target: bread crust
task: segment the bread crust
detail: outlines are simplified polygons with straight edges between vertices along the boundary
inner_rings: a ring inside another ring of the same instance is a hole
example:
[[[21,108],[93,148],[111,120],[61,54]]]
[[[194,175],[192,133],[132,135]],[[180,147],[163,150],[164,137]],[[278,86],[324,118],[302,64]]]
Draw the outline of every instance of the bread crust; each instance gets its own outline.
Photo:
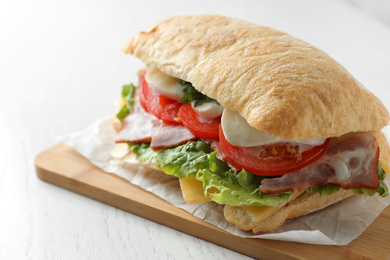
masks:
[[[380,100],[367,90],[343,67],[318,48],[282,32],[236,19],[213,15],[175,17],[161,22],[147,32],[142,32],[129,40],[123,47],[122,52],[135,55],[143,61],[157,67],[166,74],[191,82],[195,88],[204,94],[219,101],[223,106],[239,113],[253,127],[287,139],[315,138],[340,136],[345,133],[363,131],[378,131],[389,123],[389,113]],[[330,195],[321,195],[317,193],[304,193],[268,217],[259,221],[255,212],[243,207],[225,205],[224,210],[225,219],[243,230],[251,230],[256,233],[276,230],[288,219],[304,215],[323,208],[353,195],[351,190],[342,190]],[[378,138],[383,150],[383,157],[388,163],[390,156],[390,150],[383,135],[379,134]],[[134,155],[129,154],[121,159],[128,163],[135,163]],[[157,169],[154,165],[146,162],[141,165]]]
[[[143,61],[154,65],[167,74],[191,82],[196,89],[208,96],[217,100],[224,106],[239,113],[253,127],[287,139],[313,138],[339,136],[345,133],[360,131],[378,131],[389,123],[389,114],[381,101],[365,88],[343,67],[318,48],[282,32],[236,19],[213,15],[173,17],[160,23],[147,32],[141,32],[124,44],[122,51],[134,55]]]
[[[257,220],[258,217],[256,213],[250,210],[246,207],[240,207],[225,205],[224,210],[224,215],[227,221],[231,222],[238,228],[242,230],[252,230],[254,233],[276,231],[286,220],[311,213],[317,211],[340,201],[353,195],[352,190],[341,190],[330,195],[321,195],[317,192],[309,193],[306,192],[283,207],[268,217],[260,221]]]

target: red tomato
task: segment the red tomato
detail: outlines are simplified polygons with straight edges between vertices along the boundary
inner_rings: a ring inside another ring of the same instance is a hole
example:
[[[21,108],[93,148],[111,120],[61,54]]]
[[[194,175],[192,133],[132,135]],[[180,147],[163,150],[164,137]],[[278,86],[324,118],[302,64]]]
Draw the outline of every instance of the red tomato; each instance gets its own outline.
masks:
[[[314,146],[303,151],[299,151],[298,147],[284,143],[263,146],[257,151],[261,150],[260,154],[253,153],[250,148],[231,145],[225,138],[223,133],[222,126],[219,130],[220,140],[220,145],[223,153],[227,161],[238,170],[244,169],[249,172],[256,175],[271,176],[283,175],[300,169],[311,164],[323,156],[326,151],[329,144],[329,137],[322,145]]]
[[[146,81],[144,79],[144,75],[141,75],[139,79],[139,86],[141,86],[141,90],[139,94],[139,99],[141,104],[146,111],[148,111],[147,106],[146,108],[146,103],[145,98],[147,95],[148,91],[148,87]]]
[[[142,92],[140,96],[140,103],[144,106],[145,110],[152,114],[163,121],[167,123],[174,124],[181,124],[180,119],[178,115],[179,110],[182,104],[175,100],[166,97],[157,93],[150,88],[145,80],[143,80],[142,87]]]
[[[219,134],[220,117],[209,121],[202,120],[197,113],[192,107],[191,104],[183,104],[179,111],[179,116],[184,126],[194,135],[199,138],[218,138]]]

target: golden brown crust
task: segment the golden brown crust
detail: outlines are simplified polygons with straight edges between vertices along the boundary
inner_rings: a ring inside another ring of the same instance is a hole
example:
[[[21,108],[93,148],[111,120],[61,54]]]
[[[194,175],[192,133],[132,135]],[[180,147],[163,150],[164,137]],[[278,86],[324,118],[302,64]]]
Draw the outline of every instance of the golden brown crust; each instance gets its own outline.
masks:
[[[134,55],[143,61],[155,65],[164,72],[175,77],[191,82],[195,88],[212,98],[216,99],[224,106],[241,114],[251,126],[288,139],[312,138],[338,136],[350,132],[379,130],[389,123],[389,114],[382,102],[360,84],[339,64],[318,48],[282,32],[269,28],[252,24],[244,21],[220,16],[208,15],[175,17],[164,21],[154,27],[148,32],[140,33],[126,43],[122,51]]]
[[[227,220],[237,226],[237,228],[244,230],[251,230],[255,233],[262,232],[269,232],[277,229],[288,219],[308,214],[315,211],[319,210],[353,195],[352,190],[342,190],[330,195],[321,195],[318,193],[304,193],[270,216],[260,221],[257,221],[258,215],[254,212],[249,210],[245,207],[238,207],[227,205],[224,208],[224,215]]]

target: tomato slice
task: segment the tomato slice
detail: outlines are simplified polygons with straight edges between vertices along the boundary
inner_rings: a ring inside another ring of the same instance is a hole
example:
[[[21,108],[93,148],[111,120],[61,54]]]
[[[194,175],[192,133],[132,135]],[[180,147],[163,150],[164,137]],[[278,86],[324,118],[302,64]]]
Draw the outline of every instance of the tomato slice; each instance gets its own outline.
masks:
[[[326,151],[329,144],[330,138],[329,138],[322,144],[318,146],[313,146],[303,151],[299,151],[299,147],[292,144],[284,143],[270,145],[253,148],[241,147],[232,145],[226,140],[221,126],[219,132],[221,149],[227,161],[238,170],[244,169],[252,174],[267,176],[276,176],[286,174],[300,169],[311,164],[323,156]],[[252,151],[257,150],[257,153]]]
[[[145,78],[142,83],[142,93],[140,97],[140,102],[144,107],[146,111],[160,119],[164,122],[171,124],[182,124],[178,115],[179,110],[182,104],[175,100],[166,97],[157,93],[150,88],[147,83]]]
[[[144,79],[144,75],[143,75],[139,77],[139,86],[141,86],[141,90],[139,95],[139,99],[141,104],[146,111],[148,111],[147,107],[146,106],[146,98],[144,98],[148,96],[148,87],[146,81]]]
[[[183,104],[179,111],[179,116],[184,126],[194,135],[199,138],[218,138],[219,134],[220,117],[214,119],[210,121],[203,120],[192,107],[191,104]]]

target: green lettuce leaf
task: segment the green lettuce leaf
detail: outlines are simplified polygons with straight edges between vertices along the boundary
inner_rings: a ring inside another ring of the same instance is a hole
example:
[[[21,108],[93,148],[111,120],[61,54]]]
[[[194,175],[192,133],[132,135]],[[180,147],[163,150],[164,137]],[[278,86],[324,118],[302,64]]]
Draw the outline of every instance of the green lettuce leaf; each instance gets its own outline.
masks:
[[[149,143],[139,143],[129,144],[130,150],[137,155],[137,160],[141,162],[151,162],[157,166],[163,168],[164,172],[170,175],[173,175],[181,179],[187,177],[195,177],[199,169],[207,168],[209,165],[207,158],[211,151],[212,151],[209,145],[201,141],[193,141],[176,147],[155,151],[152,150]]]
[[[190,82],[182,81],[180,81],[178,87],[177,92],[180,92],[181,89],[183,89],[183,94],[180,100],[181,103],[190,103],[194,102],[194,107],[198,107],[204,103],[214,103],[218,105],[219,105],[218,101],[215,100],[203,94],[194,88]]]
[[[262,194],[258,188],[262,178],[251,174],[245,171],[241,171],[238,175],[234,173],[227,164],[216,158],[216,152],[213,152],[209,145],[202,141],[192,141],[180,146],[157,151],[153,151],[148,144],[129,144],[131,151],[137,154],[137,159],[142,162],[149,161],[162,168],[167,174],[175,176],[179,178],[193,177],[203,182],[203,186],[206,190],[213,187],[219,190],[221,193],[214,193],[210,194],[212,200],[220,204],[227,204],[235,206],[253,205],[264,206],[276,206],[286,201],[290,196],[290,192],[277,196]]]
[[[122,96],[127,102],[127,103],[123,105],[119,112],[117,113],[116,117],[122,122],[124,118],[125,118],[131,113],[134,103],[134,96],[136,88],[131,82],[129,85],[124,85],[122,88]]]
[[[208,159],[209,153],[212,151],[209,145],[201,141],[193,141],[177,147],[162,150],[157,152],[158,156],[156,161],[156,165],[162,167],[164,171],[168,174],[173,175],[181,179],[185,177],[195,177],[199,170],[209,167]]]
[[[155,164],[156,159],[158,154],[150,148],[150,144],[148,143],[128,143],[131,152],[137,155],[137,160],[141,162],[150,162],[154,164]]]
[[[325,194],[330,195],[340,190],[341,188],[337,186],[333,185],[316,185],[318,186],[314,186],[306,188],[306,192],[310,193],[314,192],[318,192],[321,195]]]
[[[249,205],[262,206],[276,206],[288,200],[291,194],[290,192],[275,196],[275,195],[262,194],[258,188],[262,178],[251,174],[244,170],[236,174],[223,162],[216,158],[216,151],[210,154],[209,159],[210,163],[219,166],[206,169],[200,170],[196,177],[198,180],[203,182],[203,186],[205,190],[205,195],[207,195],[207,190],[211,188],[215,188],[219,190],[219,193],[211,193],[209,194],[212,200],[220,204],[226,204],[234,206],[245,206]]]

